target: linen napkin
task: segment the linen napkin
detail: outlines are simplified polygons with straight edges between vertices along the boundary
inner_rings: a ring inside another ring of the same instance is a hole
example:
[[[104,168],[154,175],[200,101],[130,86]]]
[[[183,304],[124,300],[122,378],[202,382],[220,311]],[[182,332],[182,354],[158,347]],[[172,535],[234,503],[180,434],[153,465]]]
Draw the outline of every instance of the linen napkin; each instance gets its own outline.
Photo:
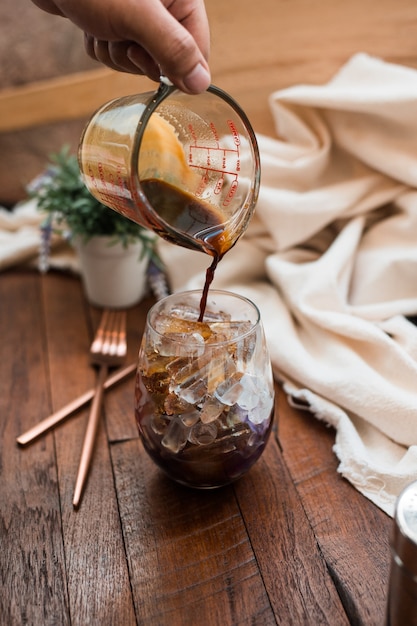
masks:
[[[339,470],[356,488],[388,514],[393,515],[396,498],[405,486],[417,478],[417,327],[406,318],[417,312],[417,72],[361,53],[352,57],[326,85],[299,85],[273,93],[270,98],[277,138],[258,136],[262,168],[262,181],[257,209],[246,234],[219,264],[213,286],[238,292],[252,299],[260,308],[276,378],[282,382],[291,402],[336,428],[335,453],[339,460]],[[202,287],[210,257],[161,242],[159,251],[167,267],[172,290]]]
[[[0,206],[0,271],[16,265],[38,266],[41,241],[41,226],[44,216],[38,211],[35,198],[18,204],[11,212]],[[79,272],[79,263],[76,255],[73,250],[62,237],[54,235],[51,238],[51,249],[48,260],[50,268]]]

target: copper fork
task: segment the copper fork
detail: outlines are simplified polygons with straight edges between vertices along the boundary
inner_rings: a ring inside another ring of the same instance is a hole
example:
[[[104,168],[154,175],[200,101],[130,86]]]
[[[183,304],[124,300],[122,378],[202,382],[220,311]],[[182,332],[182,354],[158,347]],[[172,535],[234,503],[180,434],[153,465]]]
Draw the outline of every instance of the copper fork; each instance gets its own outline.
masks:
[[[73,499],[73,505],[76,509],[79,505],[91,462],[97,430],[100,418],[104,387],[109,368],[120,365],[124,361],[127,352],[126,335],[126,311],[112,310],[104,310],[100,323],[90,349],[90,355],[91,363],[99,367],[95,390],[82,449]]]

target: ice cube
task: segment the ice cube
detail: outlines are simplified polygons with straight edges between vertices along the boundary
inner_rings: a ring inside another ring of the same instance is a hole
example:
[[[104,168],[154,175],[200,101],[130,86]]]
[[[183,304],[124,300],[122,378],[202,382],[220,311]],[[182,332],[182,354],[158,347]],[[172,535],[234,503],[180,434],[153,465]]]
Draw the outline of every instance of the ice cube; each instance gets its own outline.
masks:
[[[249,334],[241,340],[236,343],[236,350],[235,355],[237,364],[246,364],[254,358],[254,354],[256,349],[258,345],[263,346],[263,343],[258,341],[256,332],[254,332]],[[264,358],[264,354],[262,353],[262,363]]]
[[[182,414],[180,418],[184,425],[190,428],[196,424],[200,419],[200,411],[196,409],[196,410],[193,411],[189,413]]]
[[[259,400],[259,395],[262,391],[259,380],[249,374],[246,373],[240,378],[241,392],[237,400],[237,404],[242,408],[250,411],[255,408],[258,404]]]
[[[179,357],[172,359],[168,360],[166,364],[166,369],[168,373],[172,376],[188,365],[190,359],[186,356],[179,356]]]
[[[203,422],[198,422],[190,431],[188,439],[192,443],[196,445],[208,445],[215,441],[217,434],[217,428],[214,423],[206,424],[201,423]]]
[[[168,364],[170,363],[171,359],[167,357],[163,356],[157,351],[152,350],[142,355],[140,370],[146,374],[146,376],[151,377],[155,374],[162,374],[165,376],[167,375],[166,370]]]
[[[261,437],[258,433],[252,432],[247,442],[248,447],[252,448],[252,450],[253,450],[259,447],[263,442],[263,437]]]
[[[171,416],[176,414],[177,415],[181,414],[188,413],[194,410],[194,405],[187,402],[176,394],[171,392],[165,397],[164,404],[164,410],[166,414]]]
[[[170,315],[184,320],[192,320],[197,321],[200,314],[199,303],[194,306],[189,302],[176,302],[170,309]]]
[[[205,377],[210,361],[210,355],[206,354],[199,358],[189,358],[183,359],[183,358],[174,360],[166,367],[171,377],[171,386],[192,384],[196,379]]]
[[[233,372],[235,373],[218,386],[214,394],[217,399],[222,403],[229,406],[236,404],[243,389],[240,380],[243,375],[241,372]]]
[[[212,310],[211,306],[209,302],[204,313],[204,322],[205,322],[211,325],[218,322],[220,323],[230,321],[231,315],[225,311],[221,310]]]
[[[147,390],[152,394],[164,393],[168,387],[169,381],[170,380],[168,372],[166,370],[166,366],[167,360],[165,359],[156,358],[152,362],[148,362],[144,367],[140,366],[140,373],[142,381]]]
[[[197,379],[190,385],[183,386],[181,385],[176,388],[176,393],[185,401],[197,405],[201,403],[204,399],[207,393],[207,385],[205,379]]]
[[[209,355],[201,358],[189,360],[186,365],[177,369],[171,367],[170,370],[171,375],[170,390],[183,400],[192,404],[197,404],[201,402],[207,393],[207,371],[210,361]]]
[[[185,446],[189,435],[190,429],[184,425],[180,418],[173,418],[170,422],[165,432],[161,442],[163,446],[173,453],[176,454],[182,450]]]
[[[213,397],[209,397],[204,403],[201,409],[200,414],[201,423],[208,424],[218,419],[225,409],[225,406],[217,398]]]
[[[160,335],[172,336],[175,338],[181,338],[194,333],[201,335],[203,339],[207,339],[213,333],[207,323],[196,321],[197,320],[184,319],[170,315],[160,314],[155,321],[155,328]]]
[[[157,413],[152,416],[151,421],[151,427],[154,432],[159,435],[163,435],[165,432],[170,422],[171,418],[165,415],[159,414]]]
[[[159,354],[163,357],[174,358],[180,354],[180,344],[177,342],[172,340],[172,337],[168,336],[162,336],[154,342],[155,348]]]
[[[235,373],[236,369],[235,362],[226,351],[222,348],[217,351],[213,350],[211,354],[212,356],[208,364],[207,375],[207,386],[209,394],[213,394],[217,387],[227,379],[231,377]]]
[[[248,412],[248,418],[251,423],[255,425],[262,424],[270,419],[273,411],[274,406],[274,402],[273,397],[267,388],[265,388],[259,392],[258,397],[258,403],[252,410]]]
[[[196,357],[204,353],[205,346],[205,342],[203,337],[197,333],[192,334],[178,335],[168,334],[160,338],[156,345],[159,352],[162,356],[171,357],[176,357],[185,354]]]
[[[227,321],[212,323],[210,325],[211,330],[214,335],[222,335],[226,336],[228,341],[231,341],[247,333],[250,329],[252,325],[250,321],[228,320]]]
[[[204,352],[204,343],[212,333],[208,325],[201,322],[190,320],[186,320],[164,314],[160,314],[155,320],[155,328],[161,337],[153,339],[156,351],[163,356],[179,356],[183,354],[198,356]]]

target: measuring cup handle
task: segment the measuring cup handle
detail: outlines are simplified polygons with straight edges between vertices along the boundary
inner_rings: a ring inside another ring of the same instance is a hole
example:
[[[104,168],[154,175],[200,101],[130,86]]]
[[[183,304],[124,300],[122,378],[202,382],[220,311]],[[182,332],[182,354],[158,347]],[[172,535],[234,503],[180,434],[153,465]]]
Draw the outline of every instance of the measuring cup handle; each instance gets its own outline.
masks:
[[[160,80],[161,86],[164,85],[171,87],[173,87],[173,83],[165,76],[164,75],[160,75]]]
[[[162,75],[160,77],[160,84],[157,93],[157,97],[165,97],[175,90],[176,88],[170,80],[166,77]]]

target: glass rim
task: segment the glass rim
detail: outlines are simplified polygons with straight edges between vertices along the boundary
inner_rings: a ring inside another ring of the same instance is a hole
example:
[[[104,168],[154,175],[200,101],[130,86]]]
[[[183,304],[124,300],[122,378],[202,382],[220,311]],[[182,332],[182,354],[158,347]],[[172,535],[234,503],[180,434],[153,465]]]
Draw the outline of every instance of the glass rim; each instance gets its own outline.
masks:
[[[212,342],[207,346],[216,347],[223,345],[228,345],[244,339],[255,332],[261,323],[261,317],[259,308],[254,302],[247,297],[237,293],[226,290],[218,289],[210,289],[208,294],[207,307],[210,303],[209,298],[216,294],[244,302],[255,314],[255,320],[241,320],[237,319],[234,321],[248,321],[251,325],[249,329],[244,332],[238,334],[232,338],[225,340]],[[167,341],[180,344],[185,342],[182,338],[168,337],[156,329],[154,323],[152,323],[152,316],[156,313],[158,308],[164,305],[168,300],[183,296],[197,296],[201,298],[203,291],[202,289],[195,289],[191,290],[179,291],[168,295],[154,303],[147,313],[146,324],[151,329],[153,333]],[[202,345],[198,341],[194,342],[190,341],[187,345],[194,346],[198,346]]]

